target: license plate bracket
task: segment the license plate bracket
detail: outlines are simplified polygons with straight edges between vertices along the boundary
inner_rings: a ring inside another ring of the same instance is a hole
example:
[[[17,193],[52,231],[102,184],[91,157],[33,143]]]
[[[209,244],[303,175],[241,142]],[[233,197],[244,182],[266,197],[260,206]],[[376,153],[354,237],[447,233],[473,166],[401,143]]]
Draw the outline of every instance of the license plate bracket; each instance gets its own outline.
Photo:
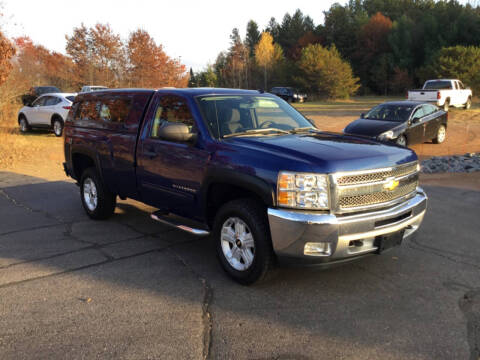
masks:
[[[404,232],[403,230],[394,233],[378,236],[375,239],[374,244],[377,248],[377,253],[380,254],[385,251],[397,246],[401,245],[403,238]]]

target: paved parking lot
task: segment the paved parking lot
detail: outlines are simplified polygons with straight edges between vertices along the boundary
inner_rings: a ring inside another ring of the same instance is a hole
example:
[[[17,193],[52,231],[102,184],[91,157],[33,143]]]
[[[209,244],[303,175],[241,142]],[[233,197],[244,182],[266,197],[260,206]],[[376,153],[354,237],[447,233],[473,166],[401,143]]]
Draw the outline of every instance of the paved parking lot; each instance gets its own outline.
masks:
[[[132,201],[121,201],[113,218],[105,223],[88,220],[81,207],[77,188],[72,182],[60,181],[53,182],[8,172],[0,172],[0,358],[5,359],[150,358],[329,359],[479,359],[480,352],[480,191],[437,184],[424,187],[430,197],[429,209],[423,225],[416,238],[381,256],[373,256],[356,263],[324,271],[310,268],[279,269],[270,281],[259,286],[245,287],[235,284],[224,275],[216,260],[208,239],[194,237],[153,222],[149,217],[150,208]]]

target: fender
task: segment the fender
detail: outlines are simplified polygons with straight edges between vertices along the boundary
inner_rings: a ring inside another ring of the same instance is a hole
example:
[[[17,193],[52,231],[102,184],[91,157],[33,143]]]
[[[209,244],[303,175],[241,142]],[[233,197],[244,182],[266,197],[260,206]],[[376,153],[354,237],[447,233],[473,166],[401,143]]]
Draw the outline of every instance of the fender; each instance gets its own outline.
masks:
[[[104,181],[103,172],[101,167],[100,164],[99,154],[95,150],[90,147],[80,145],[76,145],[71,151],[71,168],[76,180],[80,182],[80,178],[77,173],[76,175],[74,168],[75,169],[73,162],[73,158],[75,154],[83,155],[87,156],[93,160],[95,168],[101,179],[103,183]]]
[[[65,121],[61,115],[57,113],[54,113],[51,117],[51,124],[53,124],[54,119],[57,117],[61,119],[62,123],[65,123]]]
[[[251,191],[261,198],[265,205],[269,207],[275,206],[275,191],[266,181],[256,176],[238,172],[238,170],[230,169],[208,169],[199,195],[200,205],[204,214],[207,214],[207,198],[209,189],[212,184],[217,183],[227,184],[237,186]]]

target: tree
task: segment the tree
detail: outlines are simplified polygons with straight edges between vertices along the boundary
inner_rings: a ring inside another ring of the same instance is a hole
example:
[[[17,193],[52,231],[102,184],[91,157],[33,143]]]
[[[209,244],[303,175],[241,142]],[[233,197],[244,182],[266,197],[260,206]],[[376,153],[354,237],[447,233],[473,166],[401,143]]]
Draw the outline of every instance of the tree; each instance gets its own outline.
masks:
[[[196,87],[198,86],[197,80],[193,71],[191,67],[190,66],[188,85],[189,88]]]
[[[152,37],[144,30],[139,29],[131,33],[126,47],[126,51],[128,58],[128,77],[130,86],[156,88],[168,86],[179,87],[185,87],[188,82],[188,77],[185,66],[181,64],[178,60],[169,58],[163,50],[162,45],[157,45]]]
[[[198,86],[203,87],[213,87],[217,86],[217,76],[212,65],[208,65],[206,69],[197,75],[196,77],[198,80]]]
[[[255,48],[255,57],[256,61],[259,66],[263,67],[264,71],[264,89],[267,89],[267,69],[273,67],[275,63],[279,62],[283,57],[283,51],[281,47],[277,44],[273,44],[273,37],[267,32],[263,32],[259,41]]]
[[[358,78],[354,77],[350,65],[342,59],[337,49],[333,46],[329,48],[325,48],[318,44],[310,45],[303,49],[301,58],[298,65],[302,72],[302,76],[300,80],[306,89],[313,93],[321,95],[325,95],[331,98],[347,98],[355,93],[359,89]]]
[[[10,41],[3,35],[0,30],[0,85],[5,82],[11,70],[12,70],[12,66],[10,60],[15,54],[15,49]]]
[[[255,48],[256,44],[259,42],[260,38],[260,33],[258,29],[258,26],[256,22],[252,20],[250,20],[247,25],[246,35],[245,39],[245,43],[248,48],[249,52],[249,56],[252,57],[254,56]]]

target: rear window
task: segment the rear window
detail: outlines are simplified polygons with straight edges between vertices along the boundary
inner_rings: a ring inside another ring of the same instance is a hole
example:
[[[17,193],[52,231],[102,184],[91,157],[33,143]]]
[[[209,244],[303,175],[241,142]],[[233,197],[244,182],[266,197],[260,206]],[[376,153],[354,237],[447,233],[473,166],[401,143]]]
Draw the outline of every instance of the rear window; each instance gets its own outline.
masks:
[[[66,99],[70,101],[71,102],[73,102],[75,98],[75,96],[66,96]]]
[[[425,83],[424,88],[426,90],[433,90],[448,89],[452,89],[451,81],[429,81]]]
[[[93,98],[80,102],[75,108],[75,114],[73,120],[79,126],[94,127],[98,127],[102,128],[109,127],[115,124],[120,125],[124,124],[127,120],[132,107],[132,101],[129,97],[123,96],[114,96],[112,97]]]

